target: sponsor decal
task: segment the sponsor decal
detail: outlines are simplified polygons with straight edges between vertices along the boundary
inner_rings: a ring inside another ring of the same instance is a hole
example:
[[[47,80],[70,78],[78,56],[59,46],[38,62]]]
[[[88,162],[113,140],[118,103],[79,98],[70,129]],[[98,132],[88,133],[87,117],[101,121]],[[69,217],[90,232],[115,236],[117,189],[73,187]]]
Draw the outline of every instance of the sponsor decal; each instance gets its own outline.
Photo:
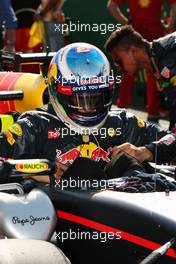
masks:
[[[57,84],[57,88],[58,92],[60,92],[62,94],[68,95],[72,95],[73,94],[72,89],[72,87],[70,86],[65,86],[61,84]]]
[[[170,81],[173,86],[176,86],[176,76],[173,76]]]
[[[88,52],[92,51],[91,50],[91,48],[87,47],[76,47],[75,50],[77,53]]]
[[[28,224],[33,225],[34,225],[39,222],[43,222],[51,220],[50,219],[50,217],[48,216],[36,216],[38,217],[31,215],[27,218],[23,219],[24,218],[20,218],[17,216],[13,216],[12,219],[12,223],[15,224],[19,224],[23,226],[28,223]]]
[[[9,144],[12,145],[15,143],[15,139],[14,139],[12,134],[10,133],[12,132],[7,131],[6,130],[5,135]]]
[[[60,135],[59,131],[53,130],[48,130],[48,139],[57,139],[61,136]]]
[[[145,8],[149,6],[151,2],[151,0],[139,0],[139,2],[138,2],[140,6],[140,7]]]
[[[41,162],[34,164],[34,163],[18,164],[15,165],[15,169],[18,171],[26,173],[37,173],[45,171],[48,169],[48,164],[43,162]]]
[[[159,140],[160,143],[164,143],[164,144],[168,145],[172,144],[175,140],[175,139],[174,135],[168,135],[164,136],[161,140]]]
[[[20,125],[16,123],[12,125],[11,125],[9,129],[9,131],[18,136],[22,136],[22,129]]]
[[[162,76],[167,79],[170,78],[170,72],[169,68],[167,68],[166,66],[162,69],[161,74]]]
[[[89,135],[85,134],[83,134],[82,137],[82,139],[84,143],[88,143],[89,141]]]
[[[139,118],[137,118],[137,123],[140,128],[141,128],[145,126],[145,124],[143,120]]]
[[[116,132],[114,128],[108,128],[108,134],[110,137],[114,137],[116,134]]]
[[[108,148],[107,151],[106,151],[92,142],[88,142],[90,143],[84,144],[78,145],[78,146],[62,154],[61,150],[56,149],[56,154],[58,161],[64,164],[69,163],[71,164],[77,157],[85,157],[90,158],[96,161],[98,161],[102,160],[106,162],[109,162],[110,160],[108,156],[109,156],[111,148]]]
[[[27,125],[28,127],[32,127],[33,125],[30,120],[26,118],[25,120],[24,118],[24,121]]]

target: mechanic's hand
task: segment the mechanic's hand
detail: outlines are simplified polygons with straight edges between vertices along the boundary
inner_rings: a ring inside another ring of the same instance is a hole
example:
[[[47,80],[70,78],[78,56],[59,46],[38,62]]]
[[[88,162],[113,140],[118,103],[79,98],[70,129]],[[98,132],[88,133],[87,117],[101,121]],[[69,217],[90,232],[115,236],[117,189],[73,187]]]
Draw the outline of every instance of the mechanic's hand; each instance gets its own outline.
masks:
[[[63,174],[68,168],[68,166],[58,161],[56,161],[56,164],[57,170],[55,174],[56,181],[59,182]]]
[[[55,176],[56,181],[59,182],[63,174],[68,168],[68,166],[59,162],[60,161],[56,161],[56,164],[57,170],[54,176]],[[48,183],[50,182],[49,177],[50,176],[31,176],[25,175],[27,176],[23,176],[23,179],[30,179],[30,178],[36,181],[41,182]]]
[[[125,143],[118,146],[114,146],[111,150],[112,156],[112,158],[117,155],[121,152],[125,152],[135,158],[140,162],[147,161],[152,161],[153,159],[153,155],[147,148],[143,147],[137,147],[129,143]]]

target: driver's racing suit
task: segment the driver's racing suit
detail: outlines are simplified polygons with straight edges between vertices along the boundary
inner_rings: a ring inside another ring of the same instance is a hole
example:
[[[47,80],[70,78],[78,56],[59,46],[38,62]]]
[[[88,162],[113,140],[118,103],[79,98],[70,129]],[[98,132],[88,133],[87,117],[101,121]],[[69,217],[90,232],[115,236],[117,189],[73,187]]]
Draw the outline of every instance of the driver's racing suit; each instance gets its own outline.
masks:
[[[78,134],[74,131],[69,129],[65,124],[54,115],[53,110],[49,108],[47,111],[36,111],[24,113],[8,130],[0,134],[0,156],[3,157],[18,159],[29,158],[46,158],[54,161],[56,157],[61,162],[66,164],[71,163],[78,157],[88,157],[98,162],[103,166],[111,159],[111,147],[127,142],[128,142],[137,146],[143,146],[147,144],[147,146],[154,154],[154,144],[149,144],[152,142],[157,140],[166,135],[170,134],[170,131],[163,130],[156,125],[147,123],[128,112],[121,110],[110,111],[106,120],[102,128],[88,136],[84,134]],[[164,152],[160,157],[160,161],[170,160],[170,152],[167,157]]]
[[[160,73],[160,78],[156,77],[157,80],[164,91],[166,95],[169,111],[170,123],[170,127],[168,128],[174,132],[176,131],[176,48],[175,44],[176,36],[176,32],[173,33],[168,35],[164,37],[153,41],[152,46],[152,52],[151,56],[153,57],[155,66],[155,63]]]

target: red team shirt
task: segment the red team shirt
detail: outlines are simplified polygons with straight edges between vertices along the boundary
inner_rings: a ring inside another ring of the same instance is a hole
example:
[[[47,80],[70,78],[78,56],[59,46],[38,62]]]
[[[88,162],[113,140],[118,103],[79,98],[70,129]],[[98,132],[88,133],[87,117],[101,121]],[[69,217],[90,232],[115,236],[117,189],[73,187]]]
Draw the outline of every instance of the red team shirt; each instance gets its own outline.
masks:
[[[130,11],[130,15],[132,19],[132,24],[136,31],[137,31],[142,34],[144,38],[148,39],[150,41],[161,36],[163,36],[164,32],[164,29],[161,23],[161,16],[163,0],[113,0],[116,4],[121,5],[119,4],[127,3]],[[176,0],[167,0],[167,1],[169,5],[173,4]]]

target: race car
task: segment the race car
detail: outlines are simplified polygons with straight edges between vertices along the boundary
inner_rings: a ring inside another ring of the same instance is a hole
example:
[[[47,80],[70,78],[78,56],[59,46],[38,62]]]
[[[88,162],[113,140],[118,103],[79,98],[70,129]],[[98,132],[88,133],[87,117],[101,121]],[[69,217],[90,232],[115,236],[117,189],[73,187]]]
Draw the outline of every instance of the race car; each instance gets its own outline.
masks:
[[[55,53],[53,52],[47,54],[45,53],[11,53],[4,51],[0,51],[0,90],[0,113],[1,131],[5,130],[14,122],[16,118],[16,114],[13,113],[22,113],[29,110],[33,110],[44,105],[48,103],[48,98],[46,77],[49,64],[52,58]],[[39,73],[29,73],[21,71],[23,65],[38,65]]]
[[[58,184],[52,185],[53,178],[51,176],[51,185],[33,189],[27,194],[21,193],[18,195],[3,193],[11,189],[4,184],[0,185],[0,232],[1,234],[0,247],[7,247],[9,252],[0,250],[1,264],[7,263],[22,264],[25,258],[27,264],[34,260],[34,256],[29,253],[33,251],[36,258],[34,263],[43,264],[46,257],[48,262],[62,264],[70,263],[74,264],[103,263],[146,264],[155,263],[159,259],[157,263],[166,264],[174,264],[176,259],[175,245],[176,219],[175,211],[176,191],[166,192],[136,193],[129,193],[121,192],[106,188],[80,188],[76,190],[71,188],[62,188]],[[4,167],[1,162],[1,170],[0,177],[4,172],[4,177],[22,175],[30,173],[40,175],[54,173],[54,163],[50,163],[46,160],[10,160],[10,166]],[[47,249],[47,245],[41,243],[41,240],[48,240],[59,248],[59,253],[52,248],[48,255],[42,253]],[[60,257],[60,248],[65,259],[54,261],[54,256]],[[38,247],[39,251],[35,253],[34,247]],[[53,233],[54,240],[50,240]],[[20,242],[22,238],[26,244]],[[9,161],[4,162],[7,165]],[[2,239],[6,236],[7,239]]]
[[[103,263],[113,263],[136,264],[143,260],[149,254],[157,251],[157,257],[161,255],[160,262],[162,264],[175,263],[176,255],[174,248],[176,225],[175,205],[176,199],[176,192],[127,193],[117,191],[113,189],[93,188],[74,190],[70,188],[63,189],[58,186],[53,187],[52,184],[51,189],[47,186],[42,189],[48,196],[54,206],[57,219],[55,238],[57,238],[57,245],[64,253],[68,257],[72,264]],[[12,96],[16,96],[18,100],[3,101],[0,109],[3,109],[1,114],[11,111],[15,111],[22,112],[27,110],[31,110],[45,104],[45,93],[47,84],[45,82],[45,75],[15,72],[0,72],[0,91],[6,90],[6,95],[1,94],[3,100],[8,96],[10,91],[18,91]],[[13,214],[7,215],[8,223],[12,221],[12,217],[16,217],[15,224],[11,223],[9,228],[5,226],[1,227],[0,234],[4,231],[9,231],[5,234],[9,239],[13,238],[20,239],[24,232],[15,231],[19,223],[24,223],[24,221],[18,220],[19,216],[13,210]],[[15,59],[20,57],[23,62],[29,60],[25,55],[2,54],[1,58],[3,69],[10,66],[8,64],[17,66]],[[0,194],[0,204],[5,203],[4,207],[0,209],[1,220],[5,214],[3,210],[8,208],[6,201],[10,200],[16,205],[21,202],[17,199],[13,198],[5,199]],[[22,162],[15,168],[24,173],[23,168],[27,166],[27,173],[32,173],[33,168],[37,168],[41,169],[41,163],[34,167],[31,162],[24,166]],[[20,201],[30,202],[29,197],[33,197],[33,202],[39,208],[42,203],[40,199],[38,203],[38,195],[23,195]],[[27,210],[20,210],[20,206],[18,213],[22,219],[29,223],[27,217],[31,215]],[[34,207],[39,218],[39,211]],[[46,54],[41,58],[45,60]],[[21,244],[20,248],[23,252],[23,247]],[[29,228],[27,234],[31,233]],[[35,248],[36,243],[32,244]],[[31,58],[33,61],[37,58]],[[155,263],[153,262],[144,262],[147,263]]]

